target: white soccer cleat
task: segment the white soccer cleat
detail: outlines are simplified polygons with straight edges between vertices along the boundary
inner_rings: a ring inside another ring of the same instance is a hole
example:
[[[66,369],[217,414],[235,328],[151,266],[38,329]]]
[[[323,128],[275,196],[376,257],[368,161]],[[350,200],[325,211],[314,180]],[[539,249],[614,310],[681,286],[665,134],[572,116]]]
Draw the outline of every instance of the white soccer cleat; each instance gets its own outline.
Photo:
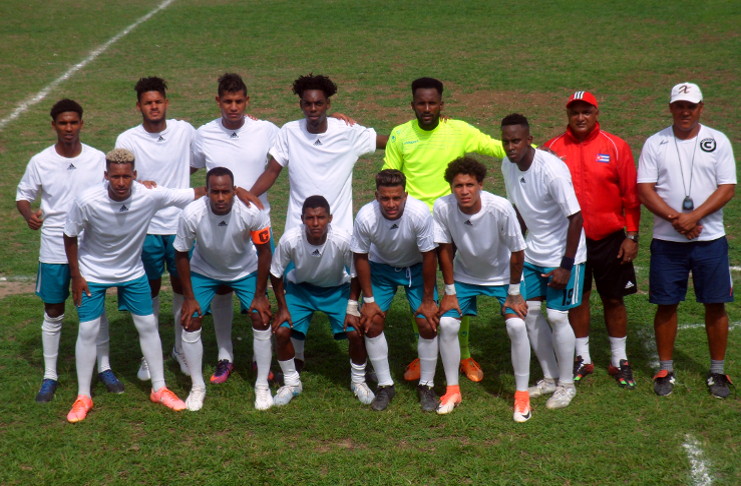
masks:
[[[558,409],[567,407],[575,396],[576,394],[576,389],[573,384],[569,386],[565,386],[559,385],[553,394],[546,403],[546,407],[549,409]]]
[[[274,405],[274,401],[269,388],[267,387],[255,387],[255,409],[260,410],[267,410]]]
[[[143,357],[141,360],[140,366],[137,372],[137,378],[141,381],[150,381],[151,377],[147,362]]]
[[[545,395],[553,394],[556,390],[556,384],[554,379],[548,379],[544,378],[536,383],[536,385],[528,389],[529,394],[530,398],[536,398]]]
[[[187,362],[185,358],[184,353],[180,353],[173,347],[171,355],[178,363],[180,367],[182,373],[186,376],[191,376]]]
[[[373,392],[365,382],[360,383],[351,383],[351,389],[360,402],[365,405],[370,405],[376,396]]]
[[[189,411],[196,411],[200,410],[203,406],[204,401],[206,393],[205,387],[192,387],[192,388],[185,402],[186,406]]]
[[[289,385],[285,385],[279,388],[274,398],[274,404],[277,406],[283,406],[288,404],[294,397],[299,395],[302,391],[302,384],[299,380],[298,385],[294,386]]]

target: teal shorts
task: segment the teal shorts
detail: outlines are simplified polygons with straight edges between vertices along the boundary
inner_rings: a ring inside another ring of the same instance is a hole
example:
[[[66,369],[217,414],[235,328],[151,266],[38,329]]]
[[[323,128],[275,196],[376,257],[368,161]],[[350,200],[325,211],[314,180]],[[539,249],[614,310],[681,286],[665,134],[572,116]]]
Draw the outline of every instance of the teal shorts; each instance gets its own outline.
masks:
[[[393,299],[399,286],[404,287],[408,303],[412,312],[416,311],[422,303],[424,291],[421,263],[408,267],[395,267],[380,263],[370,262],[372,288],[375,301],[382,311],[386,312],[390,307]],[[438,298],[437,290],[435,287],[433,299],[437,302]],[[417,315],[416,317],[422,318],[425,316]]]
[[[244,312],[251,307],[255,292],[257,273],[253,273],[241,279],[234,281],[223,281],[210,278],[191,271],[191,281],[194,294],[204,316],[210,312],[210,306],[218,288],[224,286],[231,288],[237,296]]]
[[[564,311],[572,308],[577,307],[581,304],[585,270],[585,265],[582,263],[573,266],[568,283],[564,289],[556,289],[546,286],[552,277],[545,278],[540,275],[550,273],[555,267],[541,267],[525,262],[523,272],[523,276],[525,284],[525,290],[521,293],[526,300],[531,300],[540,297],[545,298],[547,308]]]
[[[490,286],[464,283],[455,281],[455,284],[457,300],[463,316],[477,316],[477,296],[484,296],[496,298],[502,307],[507,299],[508,285]],[[449,310],[443,315],[446,317],[460,318],[456,310]],[[503,308],[501,314],[516,314],[511,308]],[[521,292],[524,296],[524,285],[521,284]]]
[[[321,287],[306,283],[296,284],[286,281],[286,302],[293,322],[292,335],[298,339],[305,339],[315,310],[323,312],[329,317],[332,333],[337,340],[346,338],[344,323],[350,290],[350,284],[333,287]],[[282,327],[289,327],[288,322],[283,322]],[[346,330],[351,331],[355,330],[351,325]]]
[[[70,294],[70,273],[68,264],[52,264],[40,262],[38,267],[35,292],[42,300],[46,304],[55,304],[64,303]]]
[[[83,291],[81,305],[77,308],[80,322],[85,322],[93,320],[101,316],[104,312],[106,292],[108,288],[117,288],[118,309],[130,312],[135,315],[145,316],[153,314],[151,291],[147,277],[144,275],[134,280],[115,284],[108,284],[88,282],[88,287],[91,294],[89,298]]]
[[[170,275],[177,278],[178,276],[175,260],[175,250],[173,246],[176,235],[164,235],[146,234],[142,252],[142,260],[148,280],[155,280],[160,279],[166,268]]]

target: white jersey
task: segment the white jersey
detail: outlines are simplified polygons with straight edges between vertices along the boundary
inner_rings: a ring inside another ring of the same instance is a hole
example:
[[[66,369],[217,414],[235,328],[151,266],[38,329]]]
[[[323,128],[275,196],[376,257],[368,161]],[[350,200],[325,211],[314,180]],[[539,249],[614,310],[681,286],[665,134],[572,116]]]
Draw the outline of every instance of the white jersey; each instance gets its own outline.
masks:
[[[289,122],[281,128],[275,144],[270,150],[270,154],[282,167],[287,167],[290,186],[290,196],[285,227],[285,231],[301,224],[301,209],[306,198],[313,195],[323,195],[329,203],[334,225],[349,233],[352,232],[352,172],[355,164],[360,156],[376,150],[376,132],[371,128],[367,128],[356,124],[351,126],[338,119],[327,118],[327,131],[317,134],[307,132],[305,119]]]
[[[69,158],[59,155],[53,145],[32,157],[17,188],[16,201],[23,200],[33,202],[40,194],[43,223],[41,230],[40,262],[51,264],[64,264],[68,262],[64,248],[63,233],[67,214],[75,199],[81,192],[89,188],[104,183],[105,156],[102,152],[82,143],[82,150],[78,156]]]
[[[166,121],[166,129],[161,132],[153,133],[147,132],[142,125],[131,128],[118,136],[115,147],[128,149],[134,154],[137,179],[141,181],[154,181],[159,186],[177,189],[190,188],[191,144],[195,134],[195,129],[186,121],[172,119]],[[175,234],[181,209],[176,207],[169,207],[158,211],[152,219],[147,234],[168,235]]]
[[[542,150],[535,150],[535,155],[531,165],[527,171],[520,171],[517,165],[505,157],[502,162],[502,171],[509,201],[517,208],[527,227],[526,248],[525,256],[526,262],[543,267],[558,267],[565,252],[569,222],[568,217],[581,211],[575,194],[569,170],[565,163],[555,156]],[[582,228],[575,260],[577,264],[585,262],[586,258],[585,236]]]
[[[291,261],[295,267],[289,271],[286,277],[291,283],[307,283],[321,287],[334,287],[349,283],[354,274],[353,257],[350,246],[351,235],[339,228],[335,228],[330,224],[328,228],[327,240],[321,245],[317,246],[309,243],[307,238],[304,224],[292,228],[283,234],[272,257],[271,274],[279,279]]]
[[[187,252],[195,245],[195,249],[190,261],[191,270],[212,279],[229,282],[241,279],[257,271],[258,263],[256,249],[251,237],[253,233],[263,230],[267,233],[263,242],[268,243],[270,222],[268,215],[253,205],[248,207],[236,199],[230,212],[224,215],[217,215],[212,212],[208,197],[204,196],[188,205],[183,212],[173,247],[178,251]]]
[[[110,284],[126,282],[139,278],[145,274],[141,258],[142,247],[150,221],[156,212],[162,208],[173,205],[183,207],[194,199],[194,189],[169,189],[161,187],[149,189],[137,182],[133,182],[131,196],[123,201],[115,201],[109,197],[107,183],[85,191],[75,201],[70,209],[64,228],[64,234],[71,237],[81,237],[78,242],[78,258],[81,275],[88,281],[97,283]]]
[[[510,284],[510,253],[527,249],[514,208],[506,199],[482,190],[480,194],[482,207],[476,214],[468,215],[460,211],[455,196],[451,194],[440,198],[434,203],[433,216],[435,223],[435,243],[455,244],[456,249],[454,260],[454,280],[463,283],[490,286]]]
[[[353,231],[351,248],[354,253],[369,254],[369,260],[376,263],[381,263],[400,268],[408,267],[422,262],[422,252],[434,250],[437,246],[434,241],[434,223],[428,207],[425,203],[408,196],[402,216],[394,220],[388,220],[382,215],[378,201],[374,200],[361,208],[356,218]]]
[[[192,166],[199,169],[204,168],[208,170],[217,167],[225,167],[233,172],[236,186],[249,190],[254,184],[267,167],[268,153],[275,141],[279,128],[271,122],[263,120],[255,120],[245,117],[243,126],[238,129],[233,130],[225,128],[220,117],[198,128],[192,148],[193,154]],[[260,198],[267,212],[270,211],[267,194],[262,194]]]
[[[688,195],[692,198],[695,209],[703,204],[712,193],[722,184],[736,184],[736,164],[731,144],[725,134],[701,124],[697,137],[687,140],[679,140],[674,136],[672,127],[668,127],[648,138],[644,145],[639,160],[638,183],[654,183],[656,192],[671,208],[680,212],[684,198]],[[710,241],[725,236],[722,208],[704,218],[698,223],[704,227],[697,239],[689,240],[675,230],[671,223],[654,214],[654,224],[653,237],[662,240],[679,242]]]

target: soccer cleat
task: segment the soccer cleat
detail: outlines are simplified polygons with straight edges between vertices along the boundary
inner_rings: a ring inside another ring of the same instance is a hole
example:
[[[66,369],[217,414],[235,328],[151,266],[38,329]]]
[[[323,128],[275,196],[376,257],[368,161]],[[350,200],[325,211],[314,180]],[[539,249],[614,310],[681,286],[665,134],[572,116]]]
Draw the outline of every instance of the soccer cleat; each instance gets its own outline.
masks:
[[[471,357],[460,361],[460,372],[464,374],[470,381],[475,382],[479,382],[483,380],[484,374],[479,364]]]
[[[180,367],[181,372],[186,376],[191,376],[187,362],[184,353],[179,352],[173,347],[171,354],[172,358],[176,360]]]
[[[614,367],[611,363],[608,368],[608,373],[616,379],[618,385],[629,390],[635,389],[636,385],[635,381],[633,377],[632,369],[628,361],[622,358],[619,362],[619,367]]]
[[[412,362],[410,362],[405,371],[403,377],[405,381],[418,381],[420,378],[420,362],[419,358],[415,358]]]
[[[267,410],[274,405],[274,401],[269,388],[267,387],[259,387],[255,386],[255,396],[256,396],[254,405],[256,410]]]
[[[516,391],[514,399],[514,411],[513,418],[515,422],[522,423],[528,421],[532,416],[532,409],[530,403],[530,397],[528,391]]]
[[[713,373],[709,373],[706,381],[710,394],[714,397],[721,399],[727,398],[730,394],[730,386],[735,386],[728,375],[717,373]]]
[[[386,409],[392,400],[395,395],[395,388],[393,384],[392,385],[380,386],[377,388],[375,397],[371,403],[371,409],[375,411],[382,411]]]
[[[81,421],[85,419],[88,413],[93,407],[93,401],[89,396],[85,395],[78,395],[70,411],[67,415],[68,422],[72,423],[76,423]]]
[[[200,410],[203,406],[204,401],[206,393],[205,387],[192,387],[190,392],[185,402],[186,408],[190,411],[196,411]]]
[[[285,385],[279,388],[275,396],[273,401],[275,406],[284,406],[288,404],[293,398],[301,394],[302,390],[302,384],[299,380],[298,385],[293,386],[289,385]]]
[[[351,389],[360,402],[365,405],[370,405],[374,399],[375,395],[368,385],[364,382],[360,383],[351,383]]]
[[[445,395],[440,398],[440,402],[437,408],[437,414],[448,414],[452,412],[462,401],[462,397],[460,391],[447,391]]]
[[[666,370],[661,370],[653,377],[654,385],[654,390],[657,395],[662,396],[668,396],[672,393],[674,385],[676,381],[674,373]]]
[[[59,384],[57,380],[51,379],[44,379],[38,393],[35,398],[35,401],[39,403],[43,403],[50,402],[54,398],[55,392]]]
[[[573,380],[578,383],[581,379],[594,372],[594,367],[593,363],[585,363],[581,355],[575,357],[574,364]]]
[[[220,384],[226,382],[230,375],[233,370],[233,363],[226,359],[218,361],[215,372],[213,374],[210,378],[210,383]]]
[[[421,408],[423,412],[432,412],[436,410],[439,404],[439,400],[434,391],[433,387],[419,384],[417,387],[417,392]]]
[[[573,384],[569,386],[561,385],[557,386],[552,396],[546,401],[546,408],[551,409],[558,409],[567,407],[575,396],[576,394],[576,389]]]
[[[137,372],[137,378],[141,381],[147,381],[151,379],[151,377],[147,362],[143,357],[141,360],[140,366]]]
[[[152,390],[150,394],[150,400],[155,403],[159,403],[175,411],[181,411],[186,409],[186,403],[177,397],[177,395],[166,387],[163,387],[156,391]]]
[[[551,394],[555,392],[556,388],[556,384],[554,379],[544,378],[536,383],[536,385],[532,387],[529,387],[528,391],[531,398],[537,398],[541,396]]]
[[[124,385],[117,378],[111,369],[108,369],[98,374],[99,379],[106,387],[108,392],[111,393],[121,394],[124,393]]]

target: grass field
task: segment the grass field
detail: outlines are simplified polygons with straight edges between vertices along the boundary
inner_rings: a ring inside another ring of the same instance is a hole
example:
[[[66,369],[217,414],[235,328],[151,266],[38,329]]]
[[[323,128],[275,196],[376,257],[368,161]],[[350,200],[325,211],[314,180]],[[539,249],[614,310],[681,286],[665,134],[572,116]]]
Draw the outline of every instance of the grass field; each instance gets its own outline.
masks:
[[[736,395],[724,402],[709,397],[703,384],[709,360],[701,309],[692,296],[680,308],[680,328],[675,359],[679,384],[671,398],[655,397],[650,384],[656,360],[651,322],[655,308],[647,302],[650,217],[644,210],[638,268],[640,294],[627,299],[629,318],[628,350],[639,386],[633,393],[619,389],[605,371],[610,354],[599,305],[594,306],[592,346],[597,372],[581,384],[573,405],[561,411],[546,410],[542,399],[534,400],[534,418],[523,425],[511,422],[511,405],[514,388],[506,330],[494,307],[487,303],[472,324],[472,347],[487,375],[480,385],[463,381],[464,404],[448,417],[420,413],[413,385],[397,382],[397,396],[387,413],[373,413],[356,402],[349,390],[346,344],[333,342],[322,317],[317,319],[308,342],[303,394],[287,407],[262,413],[253,410],[252,374],[249,370],[251,335],[242,319],[235,326],[238,360],[234,376],[223,386],[211,386],[202,412],[175,414],[147,402],[148,386],[136,380],[139,346],[130,318],[109,302],[113,365],[127,387],[125,395],[107,395],[98,383],[95,409],[86,421],[73,427],[63,419],[77,392],[73,354],[77,325],[75,311],[68,309],[60,356],[60,388],[53,403],[41,405],[32,402],[44,370],[40,342],[41,302],[27,290],[37,268],[38,239],[15,210],[15,188],[30,157],[54,142],[47,111],[57,98],[73,97],[85,107],[83,141],[107,152],[120,132],[140,122],[132,86],[140,76],[159,75],[170,83],[170,115],[200,125],[216,117],[216,77],[229,70],[243,74],[251,92],[250,112],[280,125],[301,115],[289,85],[298,75],[312,72],[330,75],[340,87],[332,107],[383,133],[411,118],[409,82],[427,74],[445,81],[445,113],[472,123],[497,137],[500,118],[516,110],[529,117],[536,143],[542,143],[565,128],[563,104],[574,89],[593,90],[600,102],[602,127],[627,139],[637,157],[646,137],[671,123],[667,107],[670,86],[686,80],[698,83],[706,96],[703,123],[727,133],[739,155],[739,73],[741,6],[738,2],[521,2],[453,1],[409,2],[176,0],[103,51],[0,129],[0,163],[7,172],[0,184],[0,297],[0,377],[0,484],[636,484],[741,484],[741,402]],[[0,4],[0,121],[159,4],[155,1],[103,2],[54,2],[6,0]],[[404,365],[417,354],[403,301],[397,298],[387,325],[393,374],[400,380]],[[725,370],[741,381],[741,306],[737,302],[727,306],[732,324]],[[355,209],[372,198],[372,176],[381,166],[383,153],[361,159],[355,174]],[[741,266],[741,198],[737,197],[724,209],[733,266]],[[287,184],[283,175],[271,193],[275,227],[279,235],[285,214]],[[190,386],[171,360],[165,363],[169,386],[184,398]],[[169,300],[165,297],[162,312],[163,346],[172,347]],[[503,194],[497,161],[490,159],[489,190]],[[215,364],[214,337],[205,331],[206,374]],[[438,391],[443,391],[442,369],[438,370]],[[741,273],[733,272],[735,286],[741,285]]]

